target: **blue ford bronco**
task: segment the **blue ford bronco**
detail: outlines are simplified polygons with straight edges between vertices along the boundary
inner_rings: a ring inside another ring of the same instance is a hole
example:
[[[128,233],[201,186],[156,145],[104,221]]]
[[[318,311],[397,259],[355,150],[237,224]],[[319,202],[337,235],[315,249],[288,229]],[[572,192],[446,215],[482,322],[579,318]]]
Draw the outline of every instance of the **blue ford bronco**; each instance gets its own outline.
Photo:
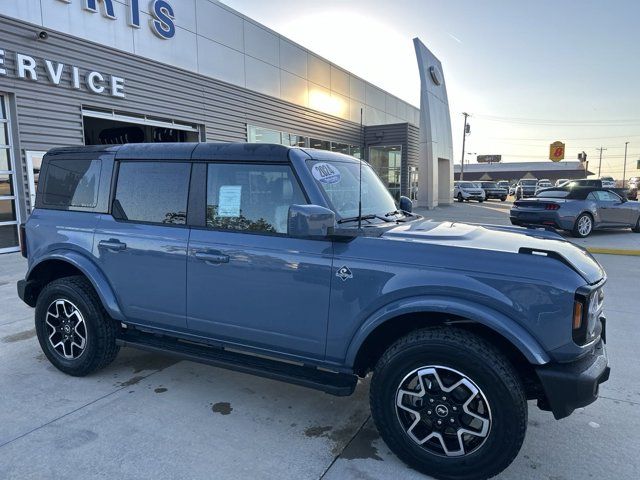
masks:
[[[371,373],[370,410],[381,435],[392,451],[413,468],[442,479],[480,479],[497,475],[513,461],[522,445],[527,425],[528,399],[560,419],[596,400],[599,385],[608,379],[603,302],[604,271],[590,254],[552,232],[508,226],[493,226],[429,221],[412,212],[410,199],[402,197],[398,206],[369,165],[354,158],[331,152],[263,144],[201,144],[154,144],[61,148],[50,151],[43,160],[35,210],[21,230],[23,253],[28,259],[28,273],[17,285],[20,298],[35,309],[35,325],[41,349],[53,365],[69,375],[85,376],[113,362],[121,346],[135,347],[317,389],[335,395],[351,395],[360,379]]]

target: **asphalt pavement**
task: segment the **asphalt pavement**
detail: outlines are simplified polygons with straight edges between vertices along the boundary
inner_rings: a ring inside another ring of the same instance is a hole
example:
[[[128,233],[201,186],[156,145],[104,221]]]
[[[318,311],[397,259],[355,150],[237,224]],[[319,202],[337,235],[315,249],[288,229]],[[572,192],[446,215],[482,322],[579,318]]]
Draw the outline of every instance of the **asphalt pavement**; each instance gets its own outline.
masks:
[[[16,297],[15,282],[25,274],[26,262],[18,254],[0,255],[0,475],[2,480],[49,479],[249,479],[422,479],[427,478],[408,468],[388,450],[371,421],[368,404],[368,380],[362,381],[352,397],[338,398],[308,389],[145,352],[124,348],[115,362],[106,369],[83,379],[66,376],[51,366],[41,352],[34,331],[33,312]],[[639,336],[637,303],[640,257],[602,255],[597,257],[608,272],[606,311],[608,315],[608,348],[612,369],[611,380],[602,386],[600,400],[559,422],[530,403],[528,433],[519,457],[498,479],[559,480],[598,478],[640,479],[640,391],[638,355]],[[481,221],[480,209],[475,211],[474,219]]]
[[[417,212],[426,218],[441,221],[452,220],[462,222],[466,222],[501,225],[510,225],[509,214],[513,201],[486,200],[482,204],[474,201],[461,203],[455,202],[449,206],[438,207],[432,210],[418,209]],[[618,230],[609,230],[595,231],[588,237],[584,239],[574,238],[567,232],[559,231],[560,234],[569,240],[588,249],[593,253],[623,254],[640,256],[640,234],[633,232],[629,229],[620,229]]]

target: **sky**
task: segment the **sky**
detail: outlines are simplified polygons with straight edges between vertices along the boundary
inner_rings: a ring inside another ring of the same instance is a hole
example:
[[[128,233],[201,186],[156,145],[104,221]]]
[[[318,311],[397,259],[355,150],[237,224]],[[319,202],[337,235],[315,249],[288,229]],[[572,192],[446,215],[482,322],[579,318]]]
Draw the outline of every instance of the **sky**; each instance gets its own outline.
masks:
[[[590,171],[598,172],[599,147],[607,148],[602,153],[602,173],[621,178],[625,145],[628,140],[627,178],[640,173],[636,166],[640,150],[640,0],[485,0],[268,0],[222,0],[226,4],[400,98],[419,107],[420,83],[412,40],[417,35],[441,61],[447,85],[452,123],[455,163],[461,163],[463,112],[470,113],[471,134],[467,138],[466,152],[473,154],[501,154],[504,161],[548,161],[549,144],[557,140],[566,143],[566,160],[576,159],[578,152],[587,152]],[[465,155],[468,162],[475,163],[475,155]]]

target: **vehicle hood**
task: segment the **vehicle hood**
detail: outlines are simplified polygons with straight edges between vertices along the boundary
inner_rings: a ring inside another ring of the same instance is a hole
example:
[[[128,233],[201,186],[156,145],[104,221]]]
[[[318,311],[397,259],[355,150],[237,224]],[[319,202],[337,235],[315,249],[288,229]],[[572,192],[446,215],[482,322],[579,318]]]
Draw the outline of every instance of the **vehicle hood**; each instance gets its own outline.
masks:
[[[506,252],[516,254],[540,255],[554,258],[576,271],[587,283],[592,284],[599,282],[605,275],[604,271],[592,255],[582,248],[566,240],[558,234],[550,231],[507,226],[469,224],[453,222],[438,222],[426,220],[401,225],[391,229],[383,234],[384,238],[391,239],[481,250]]]

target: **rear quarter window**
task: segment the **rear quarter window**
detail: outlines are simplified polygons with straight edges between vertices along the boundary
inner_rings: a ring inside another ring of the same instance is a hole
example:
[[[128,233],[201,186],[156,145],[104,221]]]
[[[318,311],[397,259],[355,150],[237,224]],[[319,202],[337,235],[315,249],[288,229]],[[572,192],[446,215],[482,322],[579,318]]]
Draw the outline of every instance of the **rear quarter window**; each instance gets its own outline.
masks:
[[[119,167],[116,190],[112,213],[115,218],[126,221],[172,225],[186,225],[188,196],[191,167],[190,163],[183,162],[123,161]]]
[[[79,208],[83,209],[96,207],[98,202],[98,194],[102,164],[101,160],[77,159],[73,160],[65,159],[52,159],[48,163],[42,191],[42,203],[45,207],[74,209]]]

